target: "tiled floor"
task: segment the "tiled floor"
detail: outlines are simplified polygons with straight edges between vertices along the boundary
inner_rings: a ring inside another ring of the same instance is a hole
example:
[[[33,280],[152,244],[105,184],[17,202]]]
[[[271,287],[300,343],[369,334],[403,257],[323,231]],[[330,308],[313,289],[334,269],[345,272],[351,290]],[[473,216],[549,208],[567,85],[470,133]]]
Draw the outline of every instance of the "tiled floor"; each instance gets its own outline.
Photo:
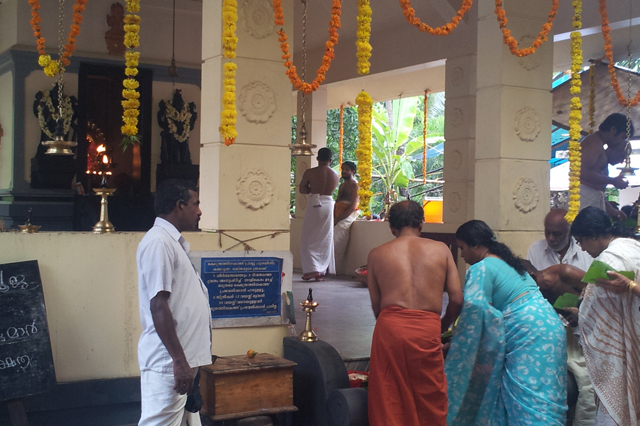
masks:
[[[313,288],[313,297],[319,304],[316,313],[312,315],[312,325],[319,339],[331,344],[345,360],[352,360],[370,357],[371,342],[375,321],[367,288],[363,285],[346,277],[331,277],[322,282],[312,281],[308,282],[302,281],[300,273],[294,273],[293,282],[293,288],[296,322],[296,330],[299,334],[304,328],[305,320],[305,314],[300,306],[307,296],[309,288]]]

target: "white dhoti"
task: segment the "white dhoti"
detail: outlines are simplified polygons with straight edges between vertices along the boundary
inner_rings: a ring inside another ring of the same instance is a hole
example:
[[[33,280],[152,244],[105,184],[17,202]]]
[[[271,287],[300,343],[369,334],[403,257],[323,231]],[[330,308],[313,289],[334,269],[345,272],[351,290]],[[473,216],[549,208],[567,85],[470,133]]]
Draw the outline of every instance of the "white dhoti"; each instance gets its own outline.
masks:
[[[574,328],[567,325],[567,368],[574,376],[578,389],[578,396],[573,423],[574,426],[594,426],[596,414],[595,397],[594,389],[589,376],[585,361],[583,350],[579,343],[578,338],[574,333]]]
[[[334,250],[333,237],[333,198],[328,195],[309,194],[307,206],[304,219],[301,240],[301,260],[303,273],[306,274],[317,272],[323,274],[327,273],[335,274]]]
[[[344,259],[343,260],[350,237],[350,228],[352,224],[357,218],[360,212],[357,210],[353,212],[346,218],[337,223],[334,227],[334,255],[336,267],[336,270],[340,270]]]
[[[580,210],[590,206],[596,207],[606,212],[605,203],[604,192],[595,189],[585,185],[580,184]]]
[[[187,395],[180,395],[173,389],[174,383],[175,385],[173,372],[167,373],[161,373],[149,370],[143,370],[141,373],[141,418],[137,426],[201,426],[199,413],[193,413],[189,412],[184,409],[187,399]]]

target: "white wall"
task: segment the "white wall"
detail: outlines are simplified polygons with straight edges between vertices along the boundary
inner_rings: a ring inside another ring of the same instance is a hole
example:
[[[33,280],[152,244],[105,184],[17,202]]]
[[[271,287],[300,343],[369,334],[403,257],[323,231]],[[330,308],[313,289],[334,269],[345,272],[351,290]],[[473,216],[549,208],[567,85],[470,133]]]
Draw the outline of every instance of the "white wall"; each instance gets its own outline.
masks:
[[[8,49],[17,43],[17,35],[18,21],[16,18],[18,11],[18,0],[9,0],[0,2],[0,53]],[[23,4],[27,2],[19,2]]]
[[[98,235],[90,233],[54,232],[32,234],[0,233],[0,264],[37,259],[41,274],[57,382],[66,382],[138,376],[137,344],[141,331],[138,306],[136,260],[136,248],[144,233],[122,233]],[[284,326],[213,329],[213,353],[220,356],[244,354],[250,349],[282,356],[282,340],[288,329]],[[218,250],[218,235],[204,233],[185,233],[185,238],[190,242],[192,251]],[[274,246],[286,244],[288,236],[283,234],[271,239],[257,239],[250,244],[257,250],[269,250]],[[223,237],[224,248],[230,246],[233,241]]]

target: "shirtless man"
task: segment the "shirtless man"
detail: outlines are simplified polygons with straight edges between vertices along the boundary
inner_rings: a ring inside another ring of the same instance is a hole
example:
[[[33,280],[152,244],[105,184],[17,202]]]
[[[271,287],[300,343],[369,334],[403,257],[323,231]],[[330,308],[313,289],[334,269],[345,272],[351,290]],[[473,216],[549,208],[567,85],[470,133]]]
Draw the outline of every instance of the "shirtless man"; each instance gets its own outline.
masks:
[[[338,174],[330,168],[332,152],[327,148],[321,148],[318,152],[318,166],[305,171],[299,185],[299,193],[304,194],[309,194],[303,225],[301,240],[301,260],[303,272],[302,280],[314,279],[319,282],[326,273],[335,273],[334,249],[333,240],[333,200],[332,195],[338,184],[339,180]]]
[[[370,362],[369,401],[368,405],[370,425],[446,425],[447,403],[446,384],[440,334],[447,329],[460,312],[464,300],[458,274],[451,252],[445,244],[420,237],[424,216],[422,208],[416,202],[407,200],[394,205],[389,212],[390,229],[396,239],[372,250],[368,257],[368,285],[373,311],[377,319],[373,337]],[[440,318],[442,307],[442,296],[444,291],[448,293],[449,301],[444,318]]]
[[[590,206],[594,206],[603,210],[613,219],[622,219],[627,218],[625,214],[612,206],[604,199],[604,192],[608,184],[612,185],[619,189],[627,188],[628,183],[623,176],[609,177],[608,170],[608,165],[621,163],[625,158],[627,118],[623,114],[615,113],[608,116],[599,126],[599,130],[583,139],[581,143],[582,155],[581,159],[582,165],[580,179],[580,209]],[[634,133],[633,123],[631,123],[630,138]],[[603,149],[606,143],[608,150]]]
[[[347,161],[342,164],[342,174],[343,182],[339,188],[337,198],[334,209],[334,245],[336,269],[339,270],[344,256],[349,239],[349,231],[351,224],[355,221],[359,214],[358,208],[359,198],[358,191],[359,187],[357,182],[354,177],[356,170],[356,164],[350,161]]]

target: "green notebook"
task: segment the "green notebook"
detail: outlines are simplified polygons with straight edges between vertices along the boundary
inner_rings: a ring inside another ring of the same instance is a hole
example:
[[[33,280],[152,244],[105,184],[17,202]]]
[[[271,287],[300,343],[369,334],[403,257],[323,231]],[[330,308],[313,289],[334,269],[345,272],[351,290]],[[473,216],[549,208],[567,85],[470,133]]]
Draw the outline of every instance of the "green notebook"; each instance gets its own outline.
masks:
[[[598,278],[600,278],[608,280],[613,279],[605,272],[610,271],[617,272],[633,281],[635,277],[634,272],[630,271],[617,271],[607,264],[598,260],[594,260],[582,280],[583,282],[590,283],[595,283]]]
[[[579,302],[579,296],[571,293],[565,293],[557,298],[553,306],[554,308],[559,309],[563,309],[567,307],[577,307]]]

